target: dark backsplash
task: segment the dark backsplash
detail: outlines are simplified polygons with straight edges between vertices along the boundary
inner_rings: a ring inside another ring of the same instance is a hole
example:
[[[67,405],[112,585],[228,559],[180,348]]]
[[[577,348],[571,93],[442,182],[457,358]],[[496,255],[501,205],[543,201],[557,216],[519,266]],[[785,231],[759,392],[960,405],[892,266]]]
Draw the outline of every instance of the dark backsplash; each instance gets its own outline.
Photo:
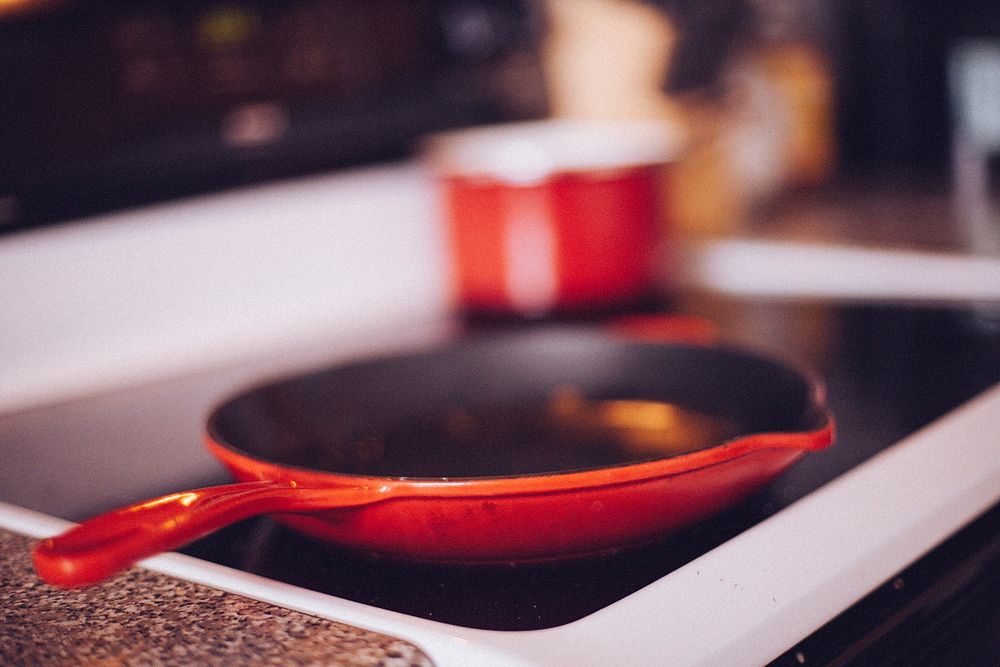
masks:
[[[402,156],[420,135],[444,128],[540,116],[545,112],[545,92],[537,46],[543,22],[535,3],[489,0],[466,2],[385,0],[332,2],[251,0],[224,5],[186,0],[152,0],[140,3],[114,4],[86,1],[55,3],[50,9],[0,20],[0,156],[0,232],[162,199]]]

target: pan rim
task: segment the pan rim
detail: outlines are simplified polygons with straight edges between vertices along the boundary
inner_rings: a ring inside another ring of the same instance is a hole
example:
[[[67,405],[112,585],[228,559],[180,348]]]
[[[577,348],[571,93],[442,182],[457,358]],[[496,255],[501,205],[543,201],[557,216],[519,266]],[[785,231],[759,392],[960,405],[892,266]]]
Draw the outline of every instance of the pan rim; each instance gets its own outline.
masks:
[[[824,425],[812,431],[758,433],[738,438],[694,452],[643,461],[572,470],[488,476],[442,477],[378,476],[326,471],[272,461],[252,455],[227,443],[218,441],[206,433],[205,440],[210,452],[225,452],[217,458],[231,467],[254,474],[257,479],[271,481],[290,481],[292,477],[302,479],[301,486],[338,488],[349,487],[375,488],[389,486],[414,490],[437,491],[449,496],[448,490],[459,491],[461,496],[490,495],[488,496],[574,490],[653,480],[701,470],[764,451],[784,450],[801,454],[811,451],[820,451],[833,443],[835,429],[834,418],[824,410]],[[798,441],[800,446],[788,445],[789,438]],[[264,472],[275,471],[279,474],[269,475]]]
[[[437,476],[386,476],[327,470],[298,465],[250,452],[222,437],[215,425],[217,416],[231,403],[260,390],[285,382],[318,377],[331,370],[377,362],[400,360],[441,351],[448,343],[424,350],[403,352],[381,357],[364,358],[293,376],[257,383],[229,396],[214,407],[204,422],[203,441],[215,457],[230,467],[254,474],[259,479],[286,480],[295,477],[333,488],[394,486],[420,492],[431,490],[460,489],[468,496],[473,485],[483,495],[506,495],[513,492],[508,489],[492,489],[493,485],[524,487],[524,492],[578,489],[613,483],[648,480],[691,472],[764,450],[781,449],[804,452],[823,450],[835,440],[835,420],[827,405],[825,384],[813,370],[801,363],[771,354],[723,343],[706,345],[677,341],[654,341],[630,338],[620,333],[587,327],[562,325],[535,330],[527,335],[536,335],[547,330],[584,332],[602,338],[641,347],[666,347],[703,350],[710,348],[722,353],[751,357],[789,372],[801,380],[806,390],[806,403],[801,415],[814,414],[813,427],[803,430],[763,431],[744,434],[698,450],[640,460],[594,467],[497,475]],[[522,332],[495,332],[479,338],[507,338],[526,334]],[[266,476],[264,470],[275,473]],[[601,478],[616,477],[614,481]]]

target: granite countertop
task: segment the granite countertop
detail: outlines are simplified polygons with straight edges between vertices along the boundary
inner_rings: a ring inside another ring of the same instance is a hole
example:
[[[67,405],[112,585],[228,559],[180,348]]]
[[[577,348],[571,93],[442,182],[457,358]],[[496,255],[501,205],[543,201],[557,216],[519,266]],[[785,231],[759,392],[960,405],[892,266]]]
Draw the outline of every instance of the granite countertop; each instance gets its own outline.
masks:
[[[30,552],[33,539],[0,529],[0,665],[147,665],[170,664],[240,665],[431,665],[430,661],[415,645],[389,636],[297,612],[136,567],[105,584],[68,592],[40,582],[31,565]]]

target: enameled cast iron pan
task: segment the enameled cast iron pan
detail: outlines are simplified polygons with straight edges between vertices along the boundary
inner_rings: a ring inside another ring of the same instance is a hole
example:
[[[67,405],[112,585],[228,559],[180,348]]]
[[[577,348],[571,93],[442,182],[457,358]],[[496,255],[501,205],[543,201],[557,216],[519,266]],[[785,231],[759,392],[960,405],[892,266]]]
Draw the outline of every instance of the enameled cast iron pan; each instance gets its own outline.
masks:
[[[221,405],[207,421],[206,444],[241,483],[173,494],[104,514],[35,547],[35,568],[45,581],[66,587],[98,582],[142,558],[177,547],[234,521],[269,512],[306,534],[344,546],[395,557],[441,562],[504,563],[586,556],[646,542],[735,503],[783,471],[807,451],[823,449],[833,441],[833,424],[817,381],[782,362],[722,346],[643,342],[596,330],[557,328],[475,338],[430,351],[345,365],[252,389]]]

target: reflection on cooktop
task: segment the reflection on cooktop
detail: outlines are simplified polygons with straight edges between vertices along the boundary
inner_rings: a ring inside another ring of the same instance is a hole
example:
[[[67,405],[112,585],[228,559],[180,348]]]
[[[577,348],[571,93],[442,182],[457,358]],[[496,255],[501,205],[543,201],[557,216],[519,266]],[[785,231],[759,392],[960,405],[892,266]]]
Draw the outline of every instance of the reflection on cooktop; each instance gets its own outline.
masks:
[[[253,519],[229,528],[184,549],[186,553],[316,591],[417,616],[470,627],[505,630],[522,630],[552,627],[576,620],[632,593],[730,537],[772,512],[777,503],[771,492],[759,494],[723,516],[658,543],[603,556],[560,562],[506,566],[448,565],[406,562],[354,553],[300,535],[270,518]]]
[[[823,340],[802,341],[802,317],[817,317],[817,306],[783,306],[787,330],[768,341],[768,347],[798,356],[818,370],[826,382],[830,407],[837,421],[837,443],[826,451],[810,454],[769,487],[723,513],[653,544],[604,556],[566,562],[499,567],[416,564],[365,556],[303,537],[270,518],[252,519],[208,536],[184,549],[185,553],[281,581],[371,605],[434,620],[477,628],[523,630],[551,627],[576,620],[621,599],[687,563],[771,515],[1000,380],[1000,325],[970,311],[879,306],[824,309]],[[776,305],[744,304],[751,317],[772,317]]]

